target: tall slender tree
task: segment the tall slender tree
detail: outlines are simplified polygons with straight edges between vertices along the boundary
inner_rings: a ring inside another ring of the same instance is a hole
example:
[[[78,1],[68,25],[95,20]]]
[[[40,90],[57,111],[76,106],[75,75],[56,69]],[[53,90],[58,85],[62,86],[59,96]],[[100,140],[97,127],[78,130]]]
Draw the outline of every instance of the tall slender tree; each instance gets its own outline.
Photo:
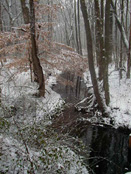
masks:
[[[45,83],[44,76],[40,62],[39,57],[38,59],[37,46],[36,42],[35,29],[35,13],[34,0],[30,0],[29,3],[30,1],[30,22],[31,38],[31,53],[33,65],[35,75],[36,75],[39,86],[39,96],[45,96]]]
[[[103,75],[104,63],[103,58],[104,60],[104,42],[103,38],[104,40],[103,35],[103,7],[104,3],[103,5],[103,0],[101,2],[101,13],[100,10],[99,4],[98,0],[95,0],[94,3],[95,7],[95,11],[96,25],[96,55],[98,64],[99,72],[99,79],[100,81],[103,80]]]
[[[88,15],[87,10],[86,3],[85,5],[85,0],[80,0],[81,6],[81,8],[83,16],[85,27],[86,34],[87,46],[88,56],[89,68],[91,76],[92,83],[93,85],[94,93],[96,97],[96,99],[98,103],[100,109],[104,114],[106,111],[106,106],[102,96],[100,93],[100,92],[96,76],[96,74],[94,66],[93,51],[92,37],[91,32],[90,24]]]
[[[106,0],[105,13],[105,50],[104,65],[104,72],[103,83],[105,94],[106,104],[108,105],[110,101],[109,87],[108,78],[108,67],[110,56],[110,10],[111,0]]]
[[[120,43],[120,55],[119,68],[119,78],[122,79],[122,74],[123,60],[123,43],[122,38],[122,34],[121,32]],[[124,1],[122,0],[121,5],[120,3],[121,7],[121,23],[123,26],[123,19],[124,21],[123,17],[124,3]]]
[[[77,9],[78,23],[78,33],[79,47],[79,54],[82,55],[82,50],[81,37],[81,32],[79,31],[81,31],[80,18],[80,0],[77,0]]]
[[[77,18],[77,11],[76,0],[74,0],[74,7],[75,21],[75,32],[76,38],[75,36],[76,40],[76,50],[79,54],[80,47],[79,49],[79,44],[78,31]]]
[[[52,12],[51,7],[53,3],[52,0],[48,0],[47,5],[48,3],[48,10],[49,8],[48,13],[48,39],[50,43],[51,41],[53,36],[52,35],[53,31],[52,22]]]
[[[0,0],[0,31],[4,30],[3,29],[2,24],[2,4]]]
[[[129,49],[128,54],[127,67],[127,78],[130,78],[131,75],[130,75],[131,61],[131,12],[130,14],[130,27],[129,40]],[[131,1],[130,3],[130,9],[131,7]]]

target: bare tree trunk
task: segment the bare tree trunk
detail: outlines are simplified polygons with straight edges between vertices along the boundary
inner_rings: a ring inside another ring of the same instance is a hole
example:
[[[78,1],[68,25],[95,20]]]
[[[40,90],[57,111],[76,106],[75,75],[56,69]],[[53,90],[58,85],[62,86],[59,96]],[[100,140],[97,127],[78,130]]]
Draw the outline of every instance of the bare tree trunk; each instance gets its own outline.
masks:
[[[95,28],[96,32],[95,30],[96,38],[96,55],[97,65],[99,68],[100,56],[100,15],[99,4],[98,0],[95,0],[94,3],[95,18]]]
[[[110,22],[109,24],[110,18],[110,8],[111,0],[106,0],[105,13],[105,52],[104,67],[105,65],[104,70],[104,76],[103,83],[105,94],[106,104],[108,105],[110,101],[109,87],[108,78],[108,67],[110,56]]]
[[[24,22],[25,24],[29,24],[29,10],[27,6],[26,5],[26,0],[20,0],[22,9],[23,16]]]
[[[125,2],[127,3],[126,6],[126,34],[128,31],[128,16],[129,4],[128,0]]]
[[[2,19],[2,4],[0,0],[0,34],[3,30]],[[0,90],[0,101],[1,99],[1,88]],[[2,60],[0,61],[2,66],[3,66],[3,64]],[[2,55],[3,54],[0,54],[0,58]],[[1,45],[0,48],[1,50]]]
[[[0,31],[3,31],[2,22],[2,5],[0,0]]]
[[[77,14],[78,18],[78,33],[79,47],[79,54],[82,55],[82,49],[81,38],[81,34],[80,30],[81,32],[80,27],[80,0],[77,0],[77,6],[78,16]]]
[[[0,107],[1,105],[1,95],[2,91],[0,87]]]
[[[51,43],[53,35],[52,32],[53,34],[52,20],[52,11],[50,9],[51,7],[49,6],[52,6],[52,0],[48,0],[48,9],[49,7],[48,14],[48,36],[49,46],[49,50],[51,47]]]
[[[123,58],[123,43],[122,38],[122,34],[121,32],[121,36],[120,47],[120,55],[119,68],[119,78],[122,79],[122,72]],[[123,14],[124,4],[123,0],[122,0],[121,9],[121,23],[123,26]]]
[[[119,62],[118,49],[118,43],[117,45],[118,39],[118,33],[117,22],[115,19],[115,35],[114,39],[115,47],[115,69],[118,70],[119,66]],[[116,9],[117,4],[117,0],[115,0],[114,9]]]
[[[65,35],[66,39],[65,37],[66,43],[69,47],[70,45],[70,41],[68,32],[67,23],[65,20]]]
[[[31,46],[32,44],[31,52],[33,65],[34,69],[34,73],[36,74],[38,80],[39,86],[39,96],[44,96],[45,94],[45,84],[44,77],[41,65],[40,66],[40,61],[37,55],[37,48],[35,36],[35,16],[34,1],[32,0],[30,0],[30,20],[31,36]]]
[[[87,9],[85,2],[85,0],[80,0],[82,13],[83,15],[85,27],[86,34],[87,44],[88,56],[89,68],[91,76],[92,83],[93,85],[94,93],[96,97],[96,99],[98,103],[100,109],[104,114],[106,111],[106,106],[104,101],[100,93],[97,80],[94,66],[93,53],[93,48],[92,41],[91,30],[88,16]]]
[[[129,48],[128,55],[127,68],[127,78],[130,78],[130,74],[131,62],[131,12],[130,15],[130,29],[129,42]],[[130,9],[131,7],[131,1],[130,3]]]
[[[81,44],[80,29],[80,17],[79,6],[79,2],[80,4],[79,0],[77,0],[77,3],[76,0],[74,0],[74,5],[75,19],[75,23],[76,37],[76,45],[77,51],[81,56],[82,54],[82,48]],[[81,77],[79,76],[77,77],[76,88],[76,96],[79,96],[80,95],[81,81]]]
[[[74,0],[74,7],[75,21],[75,27],[76,41],[76,50],[79,54],[79,45],[78,34],[78,30],[77,19],[77,15],[76,4],[76,0]]]
[[[125,31],[125,30],[117,15],[117,11],[114,3],[113,0],[111,0],[111,4],[114,11],[115,16],[117,25],[119,29],[120,33],[121,31],[123,43],[126,49],[128,50],[129,48],[129,43],[127,39],[127,37]]]
[[[114,11],[117,25],[121,33],[121,38],[125,47],[127,51],[128,56],[129,66],[127,65],[128,70],[127,70],[127,79],[130,73],[128,71],[130,71],[129,68],[130,70],[130,63],[131,65],[130,61],[130,57],[129,59],[130,55],[130,46],[131,48],[130,44],[131,45],[130,41],[131,43],[131,38],[129,38],[129,42],[126,35],[125,28],[123,27],[123,23],[121,23],[121,22],[117,16],[117,13],[113,0],[111,2],[112,7]],[[121,69],[121,64],[120,67]],[[131,34],[131,31],[130,32]]]
[[[96,21],[96,48],[97,46],[96,50],[96,54],[98,61],[97,59],[99,70],[99,79],[100,81],[103,80],[103,76],[104,62],[103,63],[104,57],[104,49],[103,34],[103,0],[101,2],[101,17],[100,15],[100,11],[99,4],[97,0],[95,0],[95,5]]]
[[[110,45],[109,58],[109,63],[113,62],[112,61],[113,45],[113,14],[111,10],[110,11],[110,20],[109,18],[110,22]],[[111,3],[110,1],[110,5],[111,7]]]

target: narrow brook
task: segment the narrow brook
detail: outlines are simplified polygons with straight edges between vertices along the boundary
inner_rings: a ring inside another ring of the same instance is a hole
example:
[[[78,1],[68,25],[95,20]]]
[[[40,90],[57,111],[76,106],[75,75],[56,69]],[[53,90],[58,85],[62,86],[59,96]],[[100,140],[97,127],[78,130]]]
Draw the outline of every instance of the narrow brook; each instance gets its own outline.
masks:
[[[76,133],[72,135],[74,136],[78,136],[82,140],[84,144],[87,149],[87,154],[84,154],[85,160],[90,174],[124,174],[129,171],[131,171],[131,152],[128,148],[129,135],[131,132],[128,131],[123,129],[116,129],[107,126],[93,125],[89,123],[88,124],[84,126],[84,130],[82,130],[84,125],[80,125],[79,129],[80,135],[77,134],[77,130]],[[53,86],[53,90],[60,94],[62,98],[66,101],[66,103],[76,103],[80,100],[87,96],[87,88],[84,83],[82,79],[79,82],[79,86],[78,83],[78,78],[73,76],[66,72],[61,76],[67,80],[70,80],[75,84],[74,87],[70,86],[66,86],[62,85],[58,82],[57,86]],[[77,112],[75,112],[74,108],[70,108],[65,111],[64,112],[60,122],[66,127],[67,122],[76,120],[81,117],[81,113]],[[77,87],[78,85],[79,87],[79,94],[77,88]],[[72,124],[69,129],[73,127]]]

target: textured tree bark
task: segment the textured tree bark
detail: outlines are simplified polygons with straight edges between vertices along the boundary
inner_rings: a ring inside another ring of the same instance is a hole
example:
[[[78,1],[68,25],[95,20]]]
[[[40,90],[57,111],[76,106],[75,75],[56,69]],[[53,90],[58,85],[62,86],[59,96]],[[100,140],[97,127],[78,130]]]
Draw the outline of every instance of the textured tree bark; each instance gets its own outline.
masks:
[[[29,22],[29,10],[27,6],[26,7],[26,2],[25,1],[27,0],[20,0],[22,9],[23,16],[24,22],[25,24],[29,24],[30,20]]]
[[[103,113],[106,113],[106,106],[102,96],[100,93],[97,80],[94,66],[93,54],[93,50],[92,39],[90,26],[89,21],[87,10],[86,3],[85,5],[85,0],[80,0],[82,13],[83,15],[85,27],[86,34],[87,44],[88,57],[89,67],[90,72],[91,76],[91,78],[93,86],[94,93],[98,104],[100,109]]]
[[[45,85],[44,76],[41,65],[40,66],[40,61],[37,55],[37,48],[35,36],[35,16],[34,1],[32,0],[28,1],[30,2],[30,22],[31,38],[31,44],[32,46],[31,51],[33,66],[35,75],[37,76],[37,80],[39,85],[39,96],[44,96],[45,94]]]

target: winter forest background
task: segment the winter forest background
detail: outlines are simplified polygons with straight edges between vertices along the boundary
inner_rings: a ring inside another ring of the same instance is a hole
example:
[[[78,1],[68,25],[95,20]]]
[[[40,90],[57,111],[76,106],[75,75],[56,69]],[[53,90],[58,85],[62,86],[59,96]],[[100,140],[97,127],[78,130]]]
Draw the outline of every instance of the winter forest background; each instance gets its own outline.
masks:
[[[84,147],[83,143],[79,137],[86,122],[93,124],[100,124],[113,127],[126,129],[129,134],[131,127],[131,63],[131,4],[130,0],[1,0],[0,3],[0,130],[0,173],[22,173],[26,174],[43,173],[49,174],[58,173],[69,174],[82,173],[96,173],[87,158],[91,157],[82,155],[90,151]],[[121,169],[120,171],[116,169],[117,173],[126,172],[126,170]],[[115,141],[111,138],[111,145]],[[107,174],[112,174],[108,170]],[[129,163],[128,169],[131,167]]]

